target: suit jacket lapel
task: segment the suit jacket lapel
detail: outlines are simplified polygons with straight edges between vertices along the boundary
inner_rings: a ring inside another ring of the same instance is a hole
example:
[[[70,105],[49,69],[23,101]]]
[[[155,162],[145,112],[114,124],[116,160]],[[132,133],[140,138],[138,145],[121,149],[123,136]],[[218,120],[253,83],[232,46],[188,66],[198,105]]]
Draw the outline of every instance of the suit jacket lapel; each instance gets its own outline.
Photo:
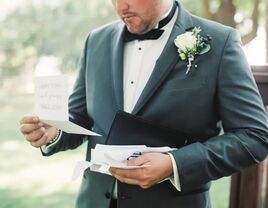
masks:
[[[186,11],[180,3],[178,3],[179,13],[168,41],[164,49],[156,63],[152,74],[143,91],[134,108],[132,112],[133,114],[137,114],[141,109],[148,101],[152,96],[157,89],[165,79],[178,61],[179,61],[179,57],[176,46],[175,47],[174,41],[177,36],[185,32],[189,28],[193,27],[192,19],[190,14]],[[181,65],[184,67],[185,63],[181,61]]]
[[[123,43],[122,38],[124,27],[123,23],[119,23],[112,34],[111,47],[111,62],[112,80],[114,89],[114,93],[117,105],[118,106],[118,110],[123,110]]]

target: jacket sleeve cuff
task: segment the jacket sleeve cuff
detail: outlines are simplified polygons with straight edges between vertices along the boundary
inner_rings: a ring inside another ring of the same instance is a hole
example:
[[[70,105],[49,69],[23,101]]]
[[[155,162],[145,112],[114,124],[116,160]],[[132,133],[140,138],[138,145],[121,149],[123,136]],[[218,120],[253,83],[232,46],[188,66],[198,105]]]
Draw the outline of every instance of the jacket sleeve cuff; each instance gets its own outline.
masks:
[[[58,143],[62,135],[62,131],[60,130],[59,129],[59,134],[56,139],[56,140],[52,142],[54,143],[44,145],[40,147],[41,151],[45,154],[48,154],[51,150],[53,147],[54,146]]]

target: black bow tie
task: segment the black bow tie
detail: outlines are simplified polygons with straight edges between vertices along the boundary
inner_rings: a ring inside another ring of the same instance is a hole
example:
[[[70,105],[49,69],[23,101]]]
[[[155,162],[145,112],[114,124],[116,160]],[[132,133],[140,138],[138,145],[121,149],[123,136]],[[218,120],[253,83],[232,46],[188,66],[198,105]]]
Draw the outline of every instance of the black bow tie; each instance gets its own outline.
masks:
[[[144,34],[135,34],[131,33],[126,29],[125,28],[124,37],[124,42],[127,42],[135,40],[155,40],[157,39],[163,34],[164,30],[160,29],[153,29],[148,32]]]
[[[155,40],[159,38],[164,32],[163,28],[162,30],[161,28],[168,24],[170,20],[171,20],[175,13],[177,5],[176,1],[175,1],[171,10],[167,17],[166,17],[163,19],[158,23],[158,27],[157,29],[153,29],[148,32],[144,34],[135,34],[128,31],[126,27],[125,28],[123,39],[124,42],[127,42],[135,40]]]

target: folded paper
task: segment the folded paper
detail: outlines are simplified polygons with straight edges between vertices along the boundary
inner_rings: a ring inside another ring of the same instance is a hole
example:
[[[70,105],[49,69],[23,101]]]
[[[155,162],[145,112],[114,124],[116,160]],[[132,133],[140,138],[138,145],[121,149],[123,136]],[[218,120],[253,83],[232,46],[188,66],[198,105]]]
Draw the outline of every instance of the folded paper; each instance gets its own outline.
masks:
[[[72,179],[74,180],[78,178],[86,169],[90,168],[91,171],[99,172],[105,174],[111,175],[108,168],[112,167],[124,169],[134,169],[147,167],[150,165],[134,166],[127,166],[127,159],[136,152],[143,154],[151,152],[156,152],[165,153],[174,150],[173,148],[165,147],[147,147],[144,145],[105,145],[97,144],[95,148],[91,150],[91,162],[85,161],[78,161],[74,169]]]
[[[69,121],[68,108],[68,90],[67,77],[63,75],[57,75],[55,76],[38,76],[34,78],[35,90],[35,113],[43,122],[47,124],[55,127],[65,132],[75,134],[80,134],[96,136],[101,136],[96,133],[82,127]]]

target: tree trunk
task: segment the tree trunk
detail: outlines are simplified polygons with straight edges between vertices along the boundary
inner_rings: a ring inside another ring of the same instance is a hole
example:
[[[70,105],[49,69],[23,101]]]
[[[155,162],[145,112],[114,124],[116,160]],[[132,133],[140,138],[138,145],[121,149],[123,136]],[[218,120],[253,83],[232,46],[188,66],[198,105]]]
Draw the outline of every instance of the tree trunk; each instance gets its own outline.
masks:
[[[203,0],[203,4],[204,12],[205,17],[211,20],[213,20],[232,27],[236,28],[237,24],[234,19],[234,17],[236,13],[236,8],[234,4],[234,0],[217,0],[220,1],[220,5],[217,12],[216,13],[212,13],[210,9],[211,0]],[[254,0],[254,5],[251,17],[252,23],[252,27],[250,31],[250,32],[242,37],[242,43],[245,44],[249,43],[252,40],[257,36],[258,25],[259,13],[259,5],[261,0]],[[266,5],[267,7],[266,17],[267,21],[266,22],[268,22],[268,6]],[[267,39],[267,63],[268,61],[268,37]],[[268,32],[268,23],[267,24],[266,29]],[[268,4],[267,2],[268,0],[266,0],[265,0],[267,4]]]
[[[254,6],[251,18],[252,22],[252,28],[250,32],[242,37],[242,43],[245,44],[249,43],[252,40],[257,36],[258,25],[259,13],[259,6],[260,0],[255,0],[254,2]]]
[[[214,20],[214,18],[215,18],[213,13],[211,12],[210,7],[210,0],[203,0],[204,15],[205,18],[212,20]]]
[[[235,28],[236,26],[236,22],[235,24],[234,17],[236,12],[236,8],[233,3],[233,0],[220,0],[221,3],[220,4],[218,11],[216,15],[216,21],[220,22],[221,23]]]

